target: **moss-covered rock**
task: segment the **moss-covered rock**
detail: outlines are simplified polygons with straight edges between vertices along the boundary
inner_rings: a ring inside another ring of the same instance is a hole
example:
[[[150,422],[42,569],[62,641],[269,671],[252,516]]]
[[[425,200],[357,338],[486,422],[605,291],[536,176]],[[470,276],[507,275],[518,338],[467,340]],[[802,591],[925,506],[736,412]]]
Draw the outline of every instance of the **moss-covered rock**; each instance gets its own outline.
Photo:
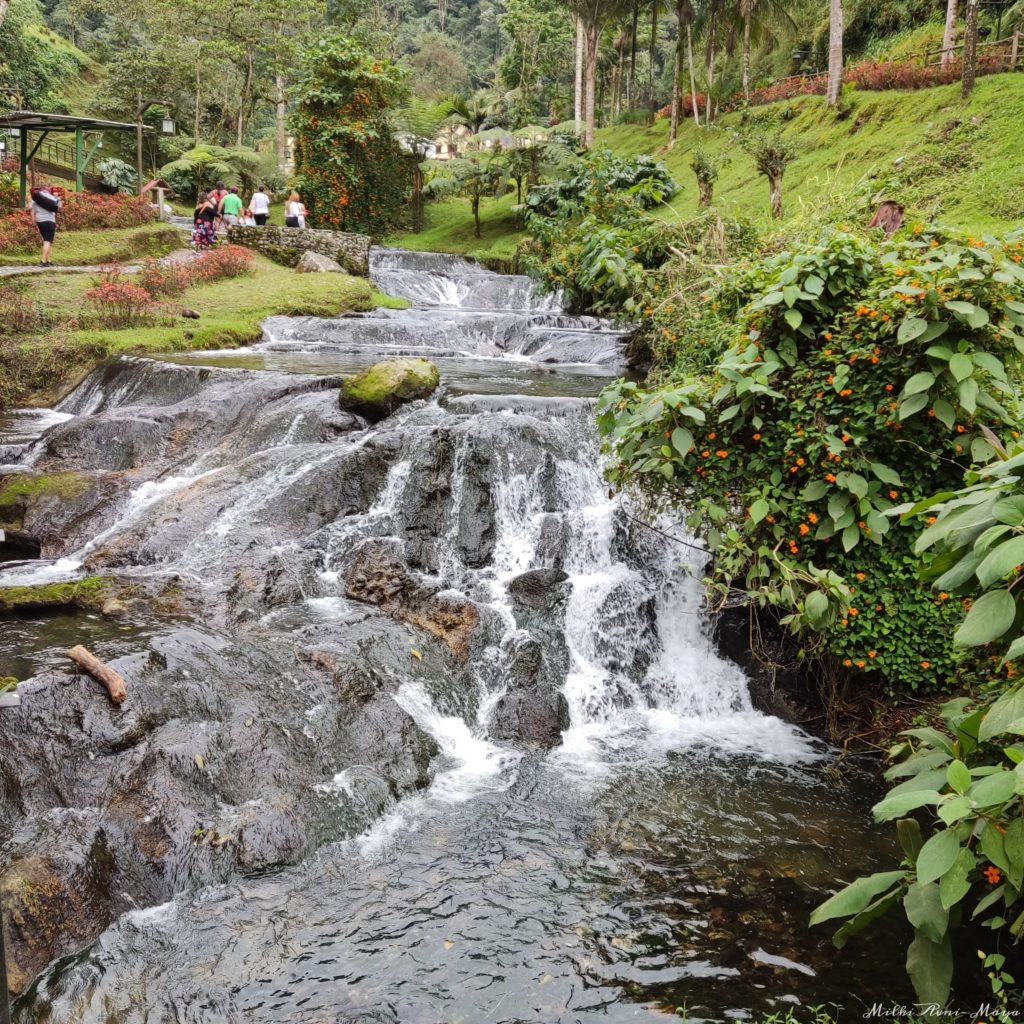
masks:
[[[438,386],[440,379],[437,365],[423,358],[383,360],[343,382],[338,401],[342,409],[360,415],[374,423],[393,413],[402,404],[415,400],[427,398]]]
[[[106,602],[124,588],[124,582],[105,577],[95,576],[79,580],[46,584],[0,587],[0,613],[28,609],[49,609],[73,607],[99,611]]]
[[[90,479],[87,474],[75,472],[64,472],[51,474],[19,473],[0,480],[0,528],[17,529],[22,527],[26,510],[41,499],[52,497],[64,501],[74,501],[86,494],[90,486]]]

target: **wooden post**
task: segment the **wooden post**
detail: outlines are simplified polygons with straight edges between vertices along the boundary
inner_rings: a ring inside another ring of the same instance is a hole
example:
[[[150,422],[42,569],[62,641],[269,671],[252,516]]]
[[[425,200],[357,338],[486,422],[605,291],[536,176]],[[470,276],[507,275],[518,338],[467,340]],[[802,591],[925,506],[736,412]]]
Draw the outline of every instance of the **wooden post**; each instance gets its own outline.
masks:
[[[29,155],[28,154],[28,129],[23,126],[19,128],[20,150],[20,167],[19,172],[20,204],[23,209],[25,207],[27,196],[27,172]]]
[[[83,189],[83,145],[82,128],[78,124],[75,129],[75,161],[76,191],[81,192]]]
[[[1017,29],[1012,38],[1010,61],[1010,70],[1016,70],[1017,66],[1021,33],[1021,29]]]
[[[137,99],[136,126],[136,159],[137,181],[137,191],[140,196],[142,194],[143,178],[143,117],[144,111],[141,92],[139,92]]]

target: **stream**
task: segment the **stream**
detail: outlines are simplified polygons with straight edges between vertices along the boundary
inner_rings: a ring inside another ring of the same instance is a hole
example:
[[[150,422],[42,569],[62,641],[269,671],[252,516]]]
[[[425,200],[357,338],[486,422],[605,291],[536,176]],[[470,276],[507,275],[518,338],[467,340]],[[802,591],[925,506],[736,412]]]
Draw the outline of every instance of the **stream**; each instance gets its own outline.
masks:
[[[115,358],[99,368],[55,408],[0,418],[0,474],[44,474],[58,493],[31,494],[0,550],[0,587],[102,579],[103,598],[51,610],[24,608],[0,620],[0,674],[19,677],[22,706],[0,711],[0,888],[10,920],[16,1022],[498,1024],[746,1019],[790,1006],[836,1002],[857,1017],[872,1001],[906,998],[900,935],[882,928],[836,952],[828,928],[806,929],[808,912],[840,884],[893,862],[889,835],[870,826],[871,774],[833,770],[834,753],[796,727],[754,710],[743,671],[718,653],[701,608],[701,557],[675,523],[658,533],[637,522],[604,482],[592,408],[599,389],[623,371],[621,334],[605,321],[567,315],[526,278],[496,275],[455,257],[375,249],[372,275],[380,290],[409,299],[410,307],[340,319],[270,318],[261,344],[240,351]],[[337,406],[341,377],[384,357],[422,354],[439,364],[442,389],[371,427]],[[73,643],[84,643],[127,678],[129,697],[119,710],[63,656]]]

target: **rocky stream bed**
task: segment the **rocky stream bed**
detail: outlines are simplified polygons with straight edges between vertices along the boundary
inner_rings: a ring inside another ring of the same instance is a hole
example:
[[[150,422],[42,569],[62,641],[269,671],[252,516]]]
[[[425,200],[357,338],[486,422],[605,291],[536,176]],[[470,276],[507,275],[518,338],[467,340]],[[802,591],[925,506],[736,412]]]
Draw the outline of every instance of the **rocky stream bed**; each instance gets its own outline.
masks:
[[[621,336],[606,323],[565,315],[525,279],[499,276],[453,258],[376,249],[372,272],[380,289],[409,298],[412,308],[337,320],[272,318],[261,345],[240,352],[117,359],[99,368],[55,409],[0,418],[0,675],[19,678],[20,707],[0,709],[0,892],[6,911],[17,1022],[386,1022],[449,1024],[658,1021],[683,1005],[691,1019],[741,1018],[796,1002],[867,1002],[904,995],[897,934],[833,950],[826,934],[806,931],[807,912],[839,882],[886,861],[890,847],[866,827],[870,788],[853,771],[838,785],[821,743],[752,707],[744,672],[717,652],[704,619],[691,551],[636,523],[603,483],[592,413],[594,395],[621,368]],[[337,405],[342,378],[388,355],[426,356],[440,367],[442,389],[371,426]],[[129,699],[118,709],[63,654],[82,642],[126,677]]]

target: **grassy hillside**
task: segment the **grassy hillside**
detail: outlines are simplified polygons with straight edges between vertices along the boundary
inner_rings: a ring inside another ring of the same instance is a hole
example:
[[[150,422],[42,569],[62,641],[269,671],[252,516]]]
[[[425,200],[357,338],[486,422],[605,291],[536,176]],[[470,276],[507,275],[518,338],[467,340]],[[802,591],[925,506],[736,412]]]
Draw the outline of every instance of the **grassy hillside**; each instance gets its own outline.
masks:
[[[859,198],[866,224],[877,196],[904,202],[909,217],[979,232],[1004,232],[1024,223],[1024,162],[1020,157],[1021,126],[1024,122],[1024,74],[1005,74],[981,78],[969,102],[961,102],[958,84],[913,92],[852,92],[847,115],[839,119],[819,97],[805,97],[757,110],[789,117],[782,124],[783,134],[797,145],[798,157],[787,169],[784,181],[785,220],[793,222],[833,205],[849,210]],[[724,116],[713,128],[699,128],[687,120],[673,149],[667,148],[668,122],[661,119],[652,126],[622,125],[599,130],[596,145],[626,156],[650,152],[665,161],[683,189],[662,216],[688,219],[698,210],[695,178],[690,168],[693,148],[701,146],[724,164],[715,191],[716,206],[725,214],[746,217],[763,227],[769,226],[767,181],[756,173],[751,158],[739,148],[733,133],[743,125],[742,112]],[[427,229],[420,235],[401,235],[394,243],[413,248],[508,257],[520,237],[511,211],[512,197],[483,204],[484,239],[475,240],[467,201],[455,200],[427,207]]]
[[[968,103],[961,102],[958,84],[913,92],[852,92],[848,115],[839,120],[820,97],[806,97],[776,105],[778,113],[788,108],[792,118],[782,124],[783,134],[797,146],[798,156],[785,173],[784,196],[786,218],[797,218],[837,196],[861,189],[867,199],[875,192],[904,203],[910,216],[977,231],[1008,229],[1024,220],[1024,163],[1020,158],[1021,125],[1024,121],[1024,73],[982,77]],[[671,204],[675,215],[690,216],[697,208],[696,184],[690,166],[692,148],[699,145],[725,164],[715,189],[716,204],[724,212],[763,221],[767,215],[768,187],[729,130],[741,127],[742,113],[724,116],[716,127],[700,130],[689,120],[672,150],[667,149],[668,123],[661,121],[652,126],[619,126],[599,131],[596,142],[621,154],[653,153],[662,158],[685,189]]]

